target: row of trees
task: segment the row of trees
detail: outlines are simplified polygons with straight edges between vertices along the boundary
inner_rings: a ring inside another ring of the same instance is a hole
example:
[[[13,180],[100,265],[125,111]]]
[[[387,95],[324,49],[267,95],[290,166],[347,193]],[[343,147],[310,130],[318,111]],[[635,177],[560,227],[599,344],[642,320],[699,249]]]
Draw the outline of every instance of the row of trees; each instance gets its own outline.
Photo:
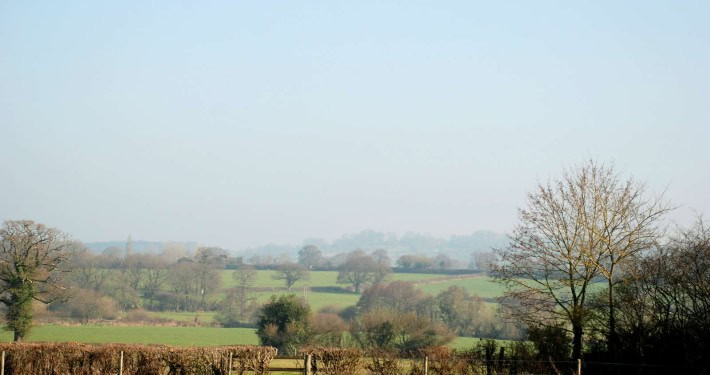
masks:
[[[224,325],[248,325],[254,323],[254,314],[258,307],[252,290],[257,274],[252,267],[243,264],[234,271],[237,287],[227,291],[226,299],[218,301],[211,297],[223,287],[220,273],[231,261],[226,252],[218,248],[201,248],[190,258],[176,248],[162,255],[132,253],[130,238],[124,252],[113,249],[103,254],[94,254],[58,230],[29,221],[6,221],[2,233],[3,252],[0,273],[3,288],[1,301],[7,308],[8,327],[16,332],[16,339],[21,339],[28,332],[32,319],[32,300],[50,303],[49,310],[59,314],[64,314],[86,321],[100,317],[115,318],[119,311],[128,311],[139,308],[176,311],[190,311],[219,310],[218,318]],[[360,293],[363,287],[384,282],[391,269],[391,262],[385,250],[378,250],[369,254],[359,250],[340,255],[337,282],[351,287],[353,292]],[[309,267],[301,264],[318,249],[305,247],[300,253],[301,263],[284,262],[275,267],[274,279],[283,280],[288,291],[297,281],[309,279]]]
[[[366,288],[355,306],[341,310],[329,306],[314,314],[306,302],[293,295],[275,296],[259,310],[257,322],[257,333],[263,345],[271,345],[289,353],[305,345],[318,345],[334,347],[359,347],[403,354],[415,353],[419,349],[446,344],[457,335],[485,337],[512,338],[519,337],[518,327],[501,321],[492,307],[482,301],[478,296],[470,294],[460,287],[453,286],[435,296],[427,296],[409,282],[393,282],[376,284]]]
[[[497,251],[493,269],[495,275],[508,289],[501,301],[509,318],[526,324],[532,333],[548,335],[551,341],[566,343],[564,347],[556,352],[564,358],[578,359],[584,355],[614,361],[637,361],[665,364],[682,359],[682,363],[702,372],[708,370],[707,347],[710,336],[709,292],[710,286],[708,231],[701,219],[691,229],[679,229],[675,235],[666,236],[664,216],[674,208],[663,197],[650,195],[643,184],[630,177],[624,177],[609,166],[591,161],[565,171],[561,179],[538,185],[528,196],[526,208],[520,209],[518,223],[510,237],[510,245]],[[552,339],[552,337],[569,337],[569,341]]]
[[[335,270],[339,269],[352,258],[354,253],[365,254],[361,249],[354,252],[345,252],[337,254],[331,257],[325,257],[317,246],[311,245],[307,245],[300,249],[298,253],[298,264],[308,269]],[[455,263],[452,259],[445,254],[439,254],[432,258],[424,255],[412,254],[406,254],[401,256],[397,260],[396,265],[402,269],[407,270],[420,270],[449,269],[453,267]],[[371,253],[372,261],[369,268],[383,267],[388,269],[392,267],[392,262],[386,250],[382,249],[378,249]]]

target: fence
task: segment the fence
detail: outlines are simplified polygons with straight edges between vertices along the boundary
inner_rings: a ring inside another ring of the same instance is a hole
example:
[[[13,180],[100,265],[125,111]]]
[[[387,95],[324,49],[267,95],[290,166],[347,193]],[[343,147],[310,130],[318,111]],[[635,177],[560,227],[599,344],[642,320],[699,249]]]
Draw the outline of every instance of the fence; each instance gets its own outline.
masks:
[[[466,373],[493,375],[504,374],[508,375],[523,374],[543,374],[552,372],[580,375],[585,374],[607,374],[632,372],[646,374],[682,373],[689,369],[679,364],[660,365],[632,363],[599,362],[565,361],[519,360],[505,359],[507,360],[483,359],[474,363],[467,363],[478,369],[473,371],[469,367],[464,373],[461,367],[452,366],[456,359],[452,357],[433,357],[425,356],[421,358],[397,358],[402,362],[408,362],[409,369],[403,373],[425,375],[435,374],[440,375]],[[260,374],[285,372],[298,373],[305,375],[315,375],[329,372],[320,371],[318,365],[325,365],[322,361],[318,364],[314,355],[290,356],[274,357],[267,354],[265,358],[255,358],[256,362],[261,360],[262,366],[248,367],[250,373]],[[217,372],[209,372],[227,375],[241,374],[248,368],[243,364],[236,361],[243,361],[244,357],[238,359],[234,357],[235,353],[229,351],[227,361]],[[121,375],[126,375],[138,373],[153,373],[140,368],[124,373],[124,351],[120,351],[117,364],[110,373]],[[11,374],[35,374],[35,372],[7,372],[7,351],[3,350],[0,354],[0,375]],[[171,365],[168,374],[185,373],[193,373],[187,368],[176,368]],[[51,369],[41,374],[58,373],[65,373],[61,370]],[[81,368],[82,373],[92,373],[90,368]],[[357,373],[365,371],[367,367],[361,366]],[[292,365],[285,365],[283,361],[294,361]],[[77,365],[85,366],[86,362],[78,361]],[[272,367],[272,360],[276,361]],[[162,370],[158,373],[166,373]],[[74,370],[80,369],[75,366]],[[260,357],[261,353],[255,356]]]

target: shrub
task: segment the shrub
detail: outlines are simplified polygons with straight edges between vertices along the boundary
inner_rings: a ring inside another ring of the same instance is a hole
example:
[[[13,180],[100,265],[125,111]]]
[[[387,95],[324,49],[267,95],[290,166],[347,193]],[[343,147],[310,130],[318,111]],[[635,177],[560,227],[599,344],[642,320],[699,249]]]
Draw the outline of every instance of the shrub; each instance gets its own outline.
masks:
[[[370,363],[365,367],[370,373],[382,375],[399,375],[404,371],[403,367],[396,351],[390,350],[382,350],[374,349],[369,352]]]
[[[357,349],[343,348],[334,348],[315,347],[302,350],[301,353],[312,356],[318,373],[326,375],[356,375],[362,368],[362,360],[363,352]]]
[[[117,344],[97,346],[73,343],[0,343],[0,350],[7,352],[5,372],[17,375],[42,375],[67,374],[86,375],[118,373],[120,366],[121,351],[123,354],[123,374],[128,375],[176,374],[215,375],[228,374],[229,358],[231,353],[233,367],[238,369],[236,373],[241,374],[248,370],[258,375],[267,373],[270,362],[276,354],[276,349],[269,347],[231,346],[195,348],[179,348],[164,346],[131,345]]]

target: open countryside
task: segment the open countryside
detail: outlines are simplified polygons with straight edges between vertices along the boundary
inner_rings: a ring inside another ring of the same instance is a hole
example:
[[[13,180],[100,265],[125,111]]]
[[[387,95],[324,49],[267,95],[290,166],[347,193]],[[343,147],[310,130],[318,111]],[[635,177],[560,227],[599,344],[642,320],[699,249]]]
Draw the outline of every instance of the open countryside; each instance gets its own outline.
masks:
[[[0,375],[266,375],[270,373],[294,375],[710,375],[710,46],[710,1],[281,1],[37,1],[0,1]]]
[[[259,341],[254,328],[214,328],[217,323],[214,319],[216,312],[212,311],[181,312],[171,311],[145,311],[150,321],[160,326],[132,325],[121,324],[119,319],[114,320],[93,319],[87,325],[76,322],[72,324],[42,324],[32,330],[26,341],[59,341],[93,343],[123,343],[160,344],[181,346],[246,345],[256,345]],[[253,293],[260,302],[266,302],[272,295],[295,294],[304,299],[315,312],[326,306],[342,308],[355,305],[359,297],[356,293],[345,290],[342,284],[336,283],[338,271],[312,271],[309,281],[298,281],[292,288],[292,292],[288,292],[282,283],[272,279],[277,271],[269,270],[259,270],[253,288],[260,291]],[[502,295],[503,289],[489,277],[480,273],[446,276],[439,274],[413,273],[392,273],[388,279],[392,281],[404,281],[413,283],[427,294],[434,295],[451,286],[457,286],[463,288],[472,294],[479,294],[482,298],[491,299]],[[232,274],[233,270],[221,270],[219,275],[223,281],[223,289],[210,298],[217,300],[224,297],[225,291],[237,286]],[[468,337],[457,337],[449,346],[456,348],[464,348],[475,342],[476,338]],[[0,341],[12,341],[12,334],[7,331],[0,333]],[[338,293],[317,291],[321,289],[332,290],[343,290]]]

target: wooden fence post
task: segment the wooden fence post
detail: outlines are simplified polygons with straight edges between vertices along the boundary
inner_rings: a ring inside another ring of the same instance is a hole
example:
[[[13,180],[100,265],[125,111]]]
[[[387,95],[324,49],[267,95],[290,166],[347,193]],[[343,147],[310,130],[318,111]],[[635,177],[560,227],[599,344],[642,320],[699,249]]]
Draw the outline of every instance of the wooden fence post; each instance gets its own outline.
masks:
[[[581,375],[581,371],[582,367],[581,363],[581,359],[578,359],[578,364],[577,362],[578,366],[577,366],[578,368],[577,375]]]
[[[6,354],[5,351],[2,351],[1,360],[0,371],[0,375],[4,375],[5,373],[5,358]]]
[[[311,354],[307,354],[304,359],[304,375],[312,375],[312,358]]]
[[[120,360],[119,375],[123,375],[123,367],[124,353],[122,350],[120,353]]]
[[[228,370],[228,375],[231,375],[232,369],[233,360],[232,359],[233,353],[231,352],[229,353]]]
[[[424,375],[428,375],[429,374],[428,370],[429,366],[429,361],[428,356],[425,356],[424,363]]]

